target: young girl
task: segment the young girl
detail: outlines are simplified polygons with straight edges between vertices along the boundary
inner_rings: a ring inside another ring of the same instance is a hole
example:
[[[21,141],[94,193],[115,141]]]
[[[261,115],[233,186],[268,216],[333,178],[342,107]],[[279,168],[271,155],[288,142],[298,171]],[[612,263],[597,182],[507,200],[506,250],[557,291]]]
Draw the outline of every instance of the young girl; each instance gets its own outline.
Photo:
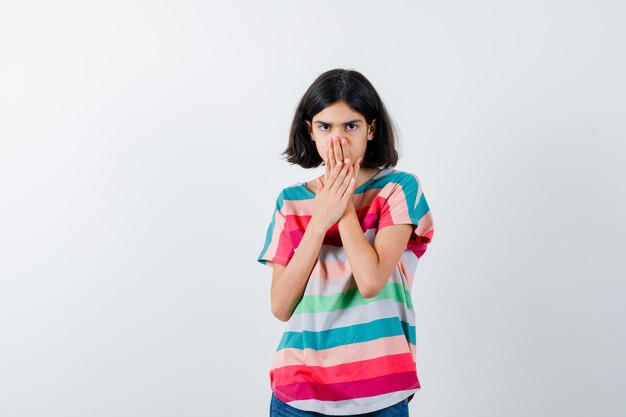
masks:
[[[258,261],[273,267],[271,290],[271,312],[287,326],[277,348],[270,376],[271,390],[270,416],[318,416],[331,415],[408,416],[408,403],[420,386],[415,365],[416,349],[415,316],[411,296],[411,289],[418,261],[431,241],[434,231],[432,216],[417,175],[392,168],[397,164],[396,138],[391,119],[374,87],[361,73],[352,70],[334,69],[321,74],[304,94],[296,110],[285,155],[290,163],[310,168],[325,164],[324,174],[309,183],[295,182],[280,191]]]

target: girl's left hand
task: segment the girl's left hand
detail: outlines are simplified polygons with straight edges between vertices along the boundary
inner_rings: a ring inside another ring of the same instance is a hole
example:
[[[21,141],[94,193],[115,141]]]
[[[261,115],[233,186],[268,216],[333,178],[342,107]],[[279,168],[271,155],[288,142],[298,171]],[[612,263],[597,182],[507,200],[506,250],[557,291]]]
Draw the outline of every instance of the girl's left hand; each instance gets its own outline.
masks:
[[[342,160],[347,163],[352,163],[346,139],[331,138],[330,143],[326,150],[326,159],[324,179],[325,180],[317,179],[318,183],[323,187],[334,167],[338,161]],[[355,179],[355,187],[356,189],[359,176],[360,166],[362,160],[362,156],[353,164],[353,176]],[[349,199],[342,217],[351,210],[355,210],[352,197]]]

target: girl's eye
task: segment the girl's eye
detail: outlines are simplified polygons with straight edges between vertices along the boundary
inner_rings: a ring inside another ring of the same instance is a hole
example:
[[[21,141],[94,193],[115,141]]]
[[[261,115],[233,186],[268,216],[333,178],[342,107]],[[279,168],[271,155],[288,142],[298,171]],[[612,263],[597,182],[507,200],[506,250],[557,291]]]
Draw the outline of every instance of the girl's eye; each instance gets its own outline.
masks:
[[[354,124],[349,124],[347,125],[348,129],[346,130],[351,131],[355,131],[358,129],[358,125]],[[329,127],[329,125],[324,125],[320,124],[318,128],[322,131],[327,131]]]

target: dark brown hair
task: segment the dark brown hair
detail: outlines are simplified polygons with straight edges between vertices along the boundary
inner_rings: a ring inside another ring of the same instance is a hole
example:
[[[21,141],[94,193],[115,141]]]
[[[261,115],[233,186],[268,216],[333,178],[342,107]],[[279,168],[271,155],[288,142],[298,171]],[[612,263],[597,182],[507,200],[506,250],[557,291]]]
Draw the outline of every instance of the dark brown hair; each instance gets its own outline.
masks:
[[[307,90],[297,106],[291,126],[288,148],[280,155],[287,155],[287,161],[292,164],[297,164],[305,168],[311,168],[318,167],[323,161],[308,131],[305,120],[311,122],[313,117],[327,107],[342,100],[355,111],[363,115],[368,125],[376,118],[375,132],[373,139],[368,141],[361,167],[368,168],[384,168],[396,166],[398,159],[398,154],[396,150],[397,136],[395,126],[382,101],[372,84],[360,73],[354,70],[337,68],[323,73],[315,80]]]

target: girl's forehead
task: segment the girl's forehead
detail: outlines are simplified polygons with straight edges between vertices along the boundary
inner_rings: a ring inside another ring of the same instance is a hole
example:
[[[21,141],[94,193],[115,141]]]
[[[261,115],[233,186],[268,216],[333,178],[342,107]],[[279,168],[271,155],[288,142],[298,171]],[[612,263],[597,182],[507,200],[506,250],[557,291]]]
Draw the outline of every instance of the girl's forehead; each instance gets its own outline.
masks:
[[[321,121],[329,123],[342,123],[365,120],[364,116],[350,108],[347,104],[340,102],[339,103],[335,103],[325,108],[314,116],[312,120],[315,121]]]

